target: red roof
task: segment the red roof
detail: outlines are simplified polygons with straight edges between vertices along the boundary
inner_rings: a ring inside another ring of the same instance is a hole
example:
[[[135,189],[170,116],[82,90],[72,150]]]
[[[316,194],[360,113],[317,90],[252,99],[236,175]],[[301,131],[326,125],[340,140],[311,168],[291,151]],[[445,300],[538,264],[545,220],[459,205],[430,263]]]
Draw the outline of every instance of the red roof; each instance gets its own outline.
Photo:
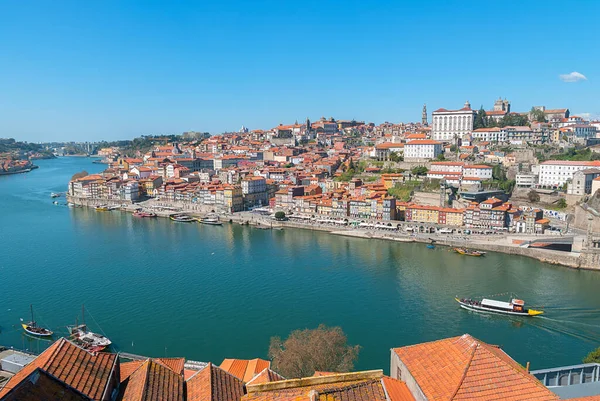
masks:
[[[257,358],[252,360],[230,359],[224,359],[220,366],[221,369],[232,374],[245,382],[249,381],[256,375],[266,368],[270,368],[270,363],[271,362]]]
[[[462,336],[399,348],[393,350],[407,368],[429,401],[468,400],[497,401],[550,401],[559,400],[559,397],[550,391],[498,347],[486,344],[466,334]]]

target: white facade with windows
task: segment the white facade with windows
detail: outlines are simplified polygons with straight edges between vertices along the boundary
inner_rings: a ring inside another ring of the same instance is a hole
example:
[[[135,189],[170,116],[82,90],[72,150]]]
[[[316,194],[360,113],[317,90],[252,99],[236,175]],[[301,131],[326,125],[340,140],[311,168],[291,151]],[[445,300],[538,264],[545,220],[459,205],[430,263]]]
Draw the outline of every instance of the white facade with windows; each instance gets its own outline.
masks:
[[[466,102],[464,107],[459,110],[447,110],[442,108],[437,110],[432,113],[432,132],[431,130],[432,139],[440,141],[452,141],[456,138],[461,138],[469,134],[473,131],[473,125],[476,112],[470,108],[470,104]]]
[[[600,168],[600,161],[573,161],[552,160],[541,163],[539,170],[539,178],[538,185],[543,186],[558,187],[564,185],[568,180],[572,180],[575,172],[592,168]]]
[[[489,166],[485,165],[466,165],[463,170],[463,177],[475,177],[484,180],[492,179],[492,172],[493,168]]]
[[[473,131],[471,135],[474,140],[494,142],[505,142],[507,139],[507,135],[506,131],[501,128],[497,127],[490,128],[481,128]]]
[[[442,152],[442,143],[434,140],[414,140],[409,143],[405,144],[404,151],[404,161],[422,161],[434,159],[438,157]]]

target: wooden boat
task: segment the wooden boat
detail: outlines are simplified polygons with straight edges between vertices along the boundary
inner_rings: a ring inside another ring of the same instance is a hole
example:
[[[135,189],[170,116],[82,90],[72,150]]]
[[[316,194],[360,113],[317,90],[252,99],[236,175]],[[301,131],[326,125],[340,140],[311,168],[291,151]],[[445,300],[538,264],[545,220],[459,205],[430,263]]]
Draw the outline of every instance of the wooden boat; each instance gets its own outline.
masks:
[[[51,330],[38,326],[34,319],[33,310],[32,305],[30,305],[31,315],[31,322],[25,322],[21,318],[21,324],[24,330],[29,334],[36,336],[45,337],[49,337],[53,335],[53,333]]]
[[[179,222],[192,222],[196,220],[192,217],[185,214],[173,214],[175,215],[170,215],[169,217],[172,221]]]
[[[478,251],[474,250],[471,250],[467,248],[463,248],[457,247],[458,248],[453,248],[455,252],[456,252],[462,255],[470,256],[474,256],[479,257],[485,255],[485,252]]]
[[[158,216],[156,214],[156,213],[151,212],[137,211],[133,213],[134,218],[135,217],[144,218],[150,218]]]
[[[99,205],[94,208],[97,211],[102,212],[107,211],[109,210],[106,205]]]
[[[61,196],[61,194],[60,193],[56,193],[52,192],[51,194],[51,198],[56,198]]]
[[[76,325],[67,327],[70,337],[73,342],[89,352],[95,354],[104,350],[112,344],[111,340],[104,336],[90,331],[85,323],[84,306],[82,306],[82,310],[83,324],[80,325],[76,323]]]
[[[494,313],[521,316],[537,316],[543,314],[544,311],[525,308],[525,304],[523,300],[513,298],[508,302],[493,300],[483,298],[480,302],[479,300],[460,298],[456,297],[455,299],[459,304],[461,308],[478,312],[489,313]]]

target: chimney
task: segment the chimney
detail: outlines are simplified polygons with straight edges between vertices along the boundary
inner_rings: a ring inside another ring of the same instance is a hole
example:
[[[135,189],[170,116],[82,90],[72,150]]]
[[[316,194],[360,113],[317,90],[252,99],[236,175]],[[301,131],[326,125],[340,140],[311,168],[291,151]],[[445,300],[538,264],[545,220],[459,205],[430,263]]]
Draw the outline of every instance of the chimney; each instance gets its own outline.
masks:
[[[529,360],[526,364],[526,372],[529,373],[530,369],[530,364]]]
[[[308,395],[310,401],[318,401],[319,395],[319,393],[315,390],[311,390]]]

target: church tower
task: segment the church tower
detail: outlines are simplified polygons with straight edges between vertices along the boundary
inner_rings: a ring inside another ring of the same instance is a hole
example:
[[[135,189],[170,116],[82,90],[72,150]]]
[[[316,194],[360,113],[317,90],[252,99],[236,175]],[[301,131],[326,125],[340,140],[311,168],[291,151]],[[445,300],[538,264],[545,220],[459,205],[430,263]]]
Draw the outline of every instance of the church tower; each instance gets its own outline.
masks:
[[[427,117],[427,113],[426,104],[424,104],[422,112],[422,125],[427,126],[428,126]]]

